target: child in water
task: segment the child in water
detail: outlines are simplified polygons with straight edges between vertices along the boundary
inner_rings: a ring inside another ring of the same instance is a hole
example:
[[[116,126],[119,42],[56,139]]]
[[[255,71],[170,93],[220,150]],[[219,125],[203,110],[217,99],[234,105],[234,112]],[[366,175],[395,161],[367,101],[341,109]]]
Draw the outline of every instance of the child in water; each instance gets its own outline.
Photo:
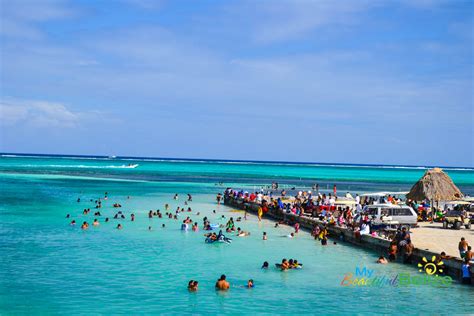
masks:
[[[198,281],[192,280],[191,279],[188,283],[188,290],[194,292],[198,290]]]
[[[249,279],[247,284],[247,288],[253,288],[254,286],[254,284],[253,279]]]

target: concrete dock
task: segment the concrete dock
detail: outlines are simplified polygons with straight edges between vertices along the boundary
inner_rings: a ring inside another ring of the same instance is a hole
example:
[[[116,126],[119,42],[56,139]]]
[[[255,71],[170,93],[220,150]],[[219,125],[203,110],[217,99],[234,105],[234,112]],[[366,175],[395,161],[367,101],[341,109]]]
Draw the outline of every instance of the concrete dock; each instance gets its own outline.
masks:
[[[422,227],[413,229],[412,240],[416,247],[413,254],[413,265],[415,266],[425,258],[429,260],[434,256],[439,256],[441,251],[445,251],[449,255],[454,257],[443,261],[449,276],[456,280],[462,280],[462,259],[453,256],[459,256],[454,252],[453,244],[456,250],[459,241],[457,233],[452,233],[450,238],[440,237],[438,229],[427,227],[423,224]],[[328,225],[329,237],[340,239],[355,246],[362,247],[373,250],[380,254],[387,256],[387,252],[390,244],[390,240],[378,237],[374,237],[369,235],[363,235],[360,239],[356,238],[353,231],[349,229],[336,226]],[[323,222],[315,218],[304,216],[300,216],[270,209],[265,215],[265,217],[280,221],[281,220],[289,221],[294,223],[298,222],[302,228],[312,230],[315,225],[324,225]],[[261,204],[254,202],[244,202],[244,199],[224,196],[224,204],[231,207],[244,210],[252,213],[256,213]],[[463,236],[468,240],[472,237],[472,231],[468,231],[471,235]],[[474,275],[472,275],[472,283],[474,286]],[[436,236],[430,234],[435,234],[438,232]],[[438,246],[434,247],[435,243]]]

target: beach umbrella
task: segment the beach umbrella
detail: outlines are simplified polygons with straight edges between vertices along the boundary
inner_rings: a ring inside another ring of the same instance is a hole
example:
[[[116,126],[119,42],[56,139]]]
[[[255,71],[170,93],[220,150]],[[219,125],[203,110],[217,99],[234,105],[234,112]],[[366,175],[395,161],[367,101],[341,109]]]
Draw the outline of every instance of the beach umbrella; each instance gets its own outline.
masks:
[[[434,205],[434,202],[454,200],[460,199],[464,196],[448,175],[439,168],[434,168],[430,170],[427,170],[421,179],[413,185],[410,191],[406,196],[409,199],[416,201],[429,200],[433,209]],[[432,221],[434,216],[432,216]]]
[[[435,168],[425,172],[422,178],[417,182],[413,186],[406,196],[411,200],[420,201],[427,199],[431,201],[443,201],[456,200],[461,198],[464,196],[453,182],[450,177],[439,168]]]

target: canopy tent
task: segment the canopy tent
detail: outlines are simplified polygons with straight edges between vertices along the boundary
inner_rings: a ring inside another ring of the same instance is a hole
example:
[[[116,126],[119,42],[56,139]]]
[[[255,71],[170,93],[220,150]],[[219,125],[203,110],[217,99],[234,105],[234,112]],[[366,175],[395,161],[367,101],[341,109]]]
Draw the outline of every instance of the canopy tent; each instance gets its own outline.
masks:
[[[463,195],[453,182],[450,177],[439,168],[434,168],[426,171],[422,178],[414,184],[410,191],[406,196],[409,199],[417,201],[421,201],[427,199],[431,201],[448,201],[461,199]]]

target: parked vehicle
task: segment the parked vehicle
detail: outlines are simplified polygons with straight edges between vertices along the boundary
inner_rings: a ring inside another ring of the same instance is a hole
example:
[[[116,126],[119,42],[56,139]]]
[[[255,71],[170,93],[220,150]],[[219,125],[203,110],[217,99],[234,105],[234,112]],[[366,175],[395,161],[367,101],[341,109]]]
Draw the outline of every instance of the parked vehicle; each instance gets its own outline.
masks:
[[[443,223],[443,228],[447,229],[451,226],[452,228],[457,229],[461,229],[462,226],[465,226],[466,230],[471,228],[471,220],[468,216],[466,211],[458,210],[449,210],[445,215]]]
[[[417,213],[410,207],[406,205],[379,204],[365,206],[362,213],[367,213],[372,220],[372,223],[376,225],[387,224],[398,224],[404,226],[408,226],[412,227],[417,225]]]

